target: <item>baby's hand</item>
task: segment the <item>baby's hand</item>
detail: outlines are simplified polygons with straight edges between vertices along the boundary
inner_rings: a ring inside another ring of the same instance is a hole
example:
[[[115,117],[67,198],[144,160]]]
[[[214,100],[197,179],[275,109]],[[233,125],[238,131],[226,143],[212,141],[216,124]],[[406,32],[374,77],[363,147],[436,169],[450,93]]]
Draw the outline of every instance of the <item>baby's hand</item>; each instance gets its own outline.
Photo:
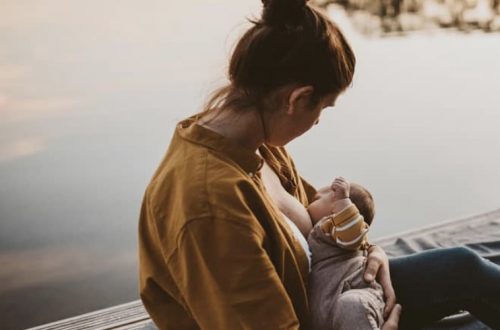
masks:
[[[339,200],[347,198],[349,198],[350,187],[350,183],[345,179],[342,177],[336,177],[331,186],[331,188],[334,192],[334,200]]]

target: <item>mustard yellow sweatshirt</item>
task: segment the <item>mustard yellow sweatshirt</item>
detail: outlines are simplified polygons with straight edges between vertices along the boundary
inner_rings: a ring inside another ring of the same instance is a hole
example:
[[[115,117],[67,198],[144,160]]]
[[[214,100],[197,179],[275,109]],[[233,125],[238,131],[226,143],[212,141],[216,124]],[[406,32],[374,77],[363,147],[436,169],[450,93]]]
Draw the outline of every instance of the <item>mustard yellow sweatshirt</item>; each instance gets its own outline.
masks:
[[[155,324],[161,329],[202,329],[217,330],[258,329],[310,329],[307,289],[308,261],[303,250],[286,223],[265,192],[258,171],[262,165],[262,158],[214,132],[197,124],[193,115],[177,125],[168,150],[145,191],[139,222],[140,298]],[[291,158],[283,147],[262,146],[259,151],[279,177],[282,185],[306,207],[314,199],[315,189],[299,176]]]

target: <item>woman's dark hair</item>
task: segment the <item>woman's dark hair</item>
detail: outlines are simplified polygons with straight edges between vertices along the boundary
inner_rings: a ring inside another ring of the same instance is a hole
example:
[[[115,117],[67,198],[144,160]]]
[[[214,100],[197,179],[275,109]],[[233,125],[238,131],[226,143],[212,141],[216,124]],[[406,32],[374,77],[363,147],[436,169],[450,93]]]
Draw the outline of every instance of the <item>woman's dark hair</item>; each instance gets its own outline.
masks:
[[[248,19],[254,25],[244,33],[237,43],[230,60],[228,71],[229,84],[218,89],[212,93],[204,107],[204,111],[231,107],[239,109],[255,106],[268,110],[263,101],[275,91],[290,84],[303,85],[311,85],[315,88],[310,100],[313,105],[317,105],[321,98],[329,94],[342,92],[352,83],[355,65],[355,57],[351,48],[336,24],[317,9],[308,4],[306,0],[263,0],[263,9],[261,18],[257,20]]]

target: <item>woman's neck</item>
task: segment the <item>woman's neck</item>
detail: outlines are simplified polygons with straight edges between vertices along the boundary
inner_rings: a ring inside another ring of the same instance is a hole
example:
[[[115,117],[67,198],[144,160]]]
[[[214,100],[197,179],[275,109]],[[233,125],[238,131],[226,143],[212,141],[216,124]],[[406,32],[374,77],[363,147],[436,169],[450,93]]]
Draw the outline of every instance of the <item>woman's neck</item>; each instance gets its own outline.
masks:
[[[203,126],[231,140],[245,148],[250,150],[256,152],[259,146],[265,142],[264,134],[263,121],[258,111],[259,110],[250,110],[238,113],[229,109],[224,111],[213,110],[210,112],[205,114],[198,120],[198,124]]]

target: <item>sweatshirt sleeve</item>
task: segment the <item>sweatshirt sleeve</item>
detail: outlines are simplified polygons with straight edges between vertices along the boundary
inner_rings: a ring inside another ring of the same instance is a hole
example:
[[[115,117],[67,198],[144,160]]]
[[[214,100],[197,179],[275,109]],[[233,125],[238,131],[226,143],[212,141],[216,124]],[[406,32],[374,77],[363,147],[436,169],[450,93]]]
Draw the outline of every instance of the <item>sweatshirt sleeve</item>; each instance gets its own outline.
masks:
[[[331,233],[332,237],[338,246],[350,250],[357,250],[364,246],[366,239],[366,235],[368,231],[368,226],[364,221],[364,219],[355,205],[351,203],[341,211],[332,215],[331,220],[332,224]]]
[[[268,255],[263,247],[264,233],[256,230],[243,222],[232,220],[205,218],[190,221],[184,228],[178,240],[177,249],[170,267],[175,280],[184,299],[184,303],[201,329],[299,329],[299,322],[290,299]]]

